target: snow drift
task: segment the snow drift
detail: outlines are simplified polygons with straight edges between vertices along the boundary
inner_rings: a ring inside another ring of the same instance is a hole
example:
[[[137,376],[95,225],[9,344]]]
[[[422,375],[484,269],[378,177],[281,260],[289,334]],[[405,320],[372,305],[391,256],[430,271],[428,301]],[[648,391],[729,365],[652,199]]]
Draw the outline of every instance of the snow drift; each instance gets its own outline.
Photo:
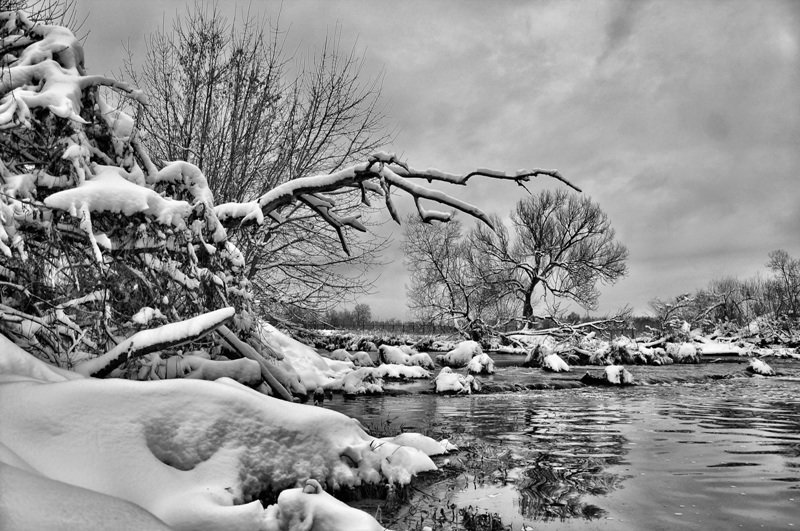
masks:
[[[175,529],[197,530],[212,529],[278,529],[293,502],[283,507],[280,519],[277,507],[265,511],[258,499],[272,496],[303,481],[314,480],[330,489],[386,481],[405,484],[418,472],[435,469],[433,462],[421,450],[377,440],[365,433],[357,421],[330,410],[281,401],[261,394],[226,378],[217,381],[181,380],[138,382],[85,378],[49,367],[3,339],[0,372],[0,460],[20,470],[36,473],[51,480],[132,502]],[[321,495],[323,509],[334,507],[329,499]]]

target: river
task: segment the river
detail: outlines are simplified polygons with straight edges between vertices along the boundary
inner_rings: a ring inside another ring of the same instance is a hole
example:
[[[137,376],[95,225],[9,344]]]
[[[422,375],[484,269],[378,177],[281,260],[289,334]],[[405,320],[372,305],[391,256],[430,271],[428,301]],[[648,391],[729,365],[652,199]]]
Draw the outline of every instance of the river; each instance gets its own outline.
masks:
[[[401,394],[346,399],[338,395],[324,405],[358,419],[366,426],[386,432],[413,431],[452,437],[466,448],[460,452],[436,460],[443,471],[439,478],[428,479],[386,524],[401,530],[422,522],[436,529],[463,529],[482,522],[478,529],[490,529],[489,514],[496,513],[504,529],[612,529],[616,530],[727,529],[800,529],[800,362],[767,360],[780,376],[767,378],[747,376],[744,363],[713,363],[660,367],[629,366],[640,385],[622,388],[574,387],[576,379],[587,370],[599,373],[600,367],[577,367],[568,375],[554,375],[518,366],[520,357],[493,354],[499,368],[494,376],[482,378],[489,388],[532,389],[465,396],[438,396],[426,392],[431,382],[389,385],[388,389]],[[374,513],[380,501],[360,506]],[[439,521],[430,515],[439,510]]]

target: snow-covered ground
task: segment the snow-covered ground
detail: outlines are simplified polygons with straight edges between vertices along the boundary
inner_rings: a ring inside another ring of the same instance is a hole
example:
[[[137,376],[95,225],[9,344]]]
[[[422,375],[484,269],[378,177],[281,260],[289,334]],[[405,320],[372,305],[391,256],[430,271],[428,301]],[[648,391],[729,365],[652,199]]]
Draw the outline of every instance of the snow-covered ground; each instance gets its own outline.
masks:
[[[407,484],[415,473],[436,468],[426,453],[412,446],[422,440],[427,452],[430,441],[409,437],[401,445],[369,436],[355,420],[330,410],[273,399],[227,378],[215,381],[173,380],[138,382],[116,379],[100,380],[48,366],[0,336],[0,459],[3,464],[3,486],[16,492],[14,500],[27,500],[28,506],[0,505],[3,517],[16,518],[22,528],[37,528],[42,509],[66,518],[69,510],[63,503],[41,509],[39,500],[68,499],[85,508],[86,529],[135,525],[137,529],[163,529],[150,513],[174,529],[198,530],[224,529],[229,530],[340,529],[341,522],[353,522],[347,529],[382,529],[373,518],[336,500],[321,490],[383,481]],[[283,492],[275,505],[264,509],[258,499],[270,493]],[[301,522],[320,522],[310,527],[300,527]]]

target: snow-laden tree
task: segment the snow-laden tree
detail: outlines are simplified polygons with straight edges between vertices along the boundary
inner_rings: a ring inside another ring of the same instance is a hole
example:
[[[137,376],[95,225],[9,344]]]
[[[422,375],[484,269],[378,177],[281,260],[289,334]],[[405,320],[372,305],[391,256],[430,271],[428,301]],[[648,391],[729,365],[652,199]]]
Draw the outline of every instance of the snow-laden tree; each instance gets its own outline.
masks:
[[[143,132],[142,141],[156,163],[183,159],[201,168],[218,203],[242,201],[259,196],[290,179],[338,170],[375,152],[387,139],[379,106],[380,78],[371,78],[362,71],[363,60],[354,49],[343,51],[338,34],[329,35],[319,51],[307,59],[290,57],[284,48],[284,33],[276,26],[269,31],[269,21],[244,12],[227,21],[217,6],[198,3],[177,14],[171,27],[157,29],[146,41],[146,53],[142,59],[131,55],[126,63],[127,77],[146,94],[149,104],[136,109],[135,116]],[[262,309],[273,315],[304,310],[323,310],[368,291],[373,282],[366,271],[377,265],[385,240],[373,237],[350,237],[349,253],[342,252],[336,232],[300,201],[282,211],[283,223],[254,230],[228,225],[228,236],[238,245],[247,262],[246,272]],[[363,207],[357,197],[338,196],[335,211],[346,216]]]
[[[36,23],[19,11],[0,14],[0,186],[0,331],[22,347],[48,362],[98,376],[122,373],[150,377],[193,376],[214,378],[221,372],[204,369],[221,355],[220,349],[249,357],[274,391],[287,393],[272,377],[263,356],[281,357],[259,342],[252,309],[253,299],[245,257],[229,236],[229,230],[278,231],[298,203],[329,225],[347,250],[346,229],[365,230],[357,213],[338,214],[334,197],[348,192],[368,206],[377,198],[399,223],[395,200],[398,192],[411,196],[423,221],[449,221],[456,209],[491,225],[490,218],[475,206],[419,182],[465,185],[473,176],[522,183],[541,175],[562,179],[557,172],[537,169],[511,174],[480,169],[463,175],[414,168],[381,151],[332,172],[294,178],[242,200],[218,204],[200,167],[185,161],[154,163],[131,116],[107,104],[102,92],[109,89],[132,101],[146,105],[145,94],[129,85],[103,76],[86,74],[81,43],[65,27]],[[170,366],[163,357],[200,348],[203,354]],[[251,369],[241,379],[254,386]],[[431,209],[427,203],[439,204],[449,210]]]

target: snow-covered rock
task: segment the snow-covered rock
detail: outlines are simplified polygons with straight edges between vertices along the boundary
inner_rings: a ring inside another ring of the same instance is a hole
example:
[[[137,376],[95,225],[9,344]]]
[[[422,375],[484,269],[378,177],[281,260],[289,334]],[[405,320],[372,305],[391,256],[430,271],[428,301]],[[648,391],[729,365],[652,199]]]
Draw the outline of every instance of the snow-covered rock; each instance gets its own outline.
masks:
[[[344,349],[336,349],[329,353],[327,357],[332,360],[341,361],[352,361],[348,352]]]
[[[473,357],[483,353],[482,349],[479,342],[469,340],[460,342],[456,347],[445,354],[436,356],[436,361],[440,364],[455,368],[465,367]]]
[[[435,393],[464,393],[469,394],[474,390],[476,391],[480,389],[480,383],[471,375],[463,376],[456,373],[449,367],[443,367],[434,380]]]
[[[358,351],[350,355],[350,361],[357,367],[373,367],[374,363],[371,357],[367,352],[363,351]]]
[[[404,365],[408,365],[410,356],[400,348],[383,344],[378,349],[380,363]]]
[[[631,373],[621,365],[613,365],[605,368],[605,376],[608,382],[615,385],[628,385],[633,383],[634,379]]]
[[[677,363],[697,363],[699,360],[697,347],[692,343],[685,342],[683,343],[666,343],[666,353]]]
[[[556,353],[552,353],[544,357],[542,361],[542,368],[545,370],[555,372],[569,372],[570,368],[568,364]]]
[[[494,361],[488,354],[483,353],[475,356],[468,361],[467,368],[468,373],[475,374],[492,374],[495,372]]]
[[[391,364],[382,364],[377,367],[372,369],[373,374],[381,378],[394,379],[419,379],[430,378],[430,372],[422,367],[418,366]]]
[[[276,504],[268,507],[265,512],[264,527],[259,528],[268,531],[332,531],[341,530],[364,531],[384,531],[385,527],[381,525],[370,515],[362,511],[355,509],[340,501],[324,491],[318,481],[312,479],[306,481],[305,487],[284,490],[278,497]]]
[[[446,352],[456,348],[457,344],[452,341],[445,341],[437,340],[432,343],[429,350],[435,352]]]
[[[502,354],[511,354],[522,355],[527,353],[527,349],[518,346],[504,345],[500,345],[495,351]]]
[[[434,363],[429,354],[417,352],[417,353],[410,355],[408,361],[408,365],[415,366],[419,366],[426,369],[433,370],[435,367]]]
[[[603,376],[594,376],[588,372],[579,380],[586,385],[597,385],[601,386],[614,385],[628,385],[633,384],[634,379],[631,373],[621,365],[611,365],[606,367],[602,375]]]
[[[440,442],[418,433],[406,432],[394,437],[387,437],[380,440],[393,443],[400,446],[404,446],[416,448],[429,456],[441,455],[458,449],[446,440]]]
[[[758,375],[765,376],[774,376],[775,372],[769,365],[762,360],[755,358],[751,359],[748,367],[747,368],[748,371]]]

